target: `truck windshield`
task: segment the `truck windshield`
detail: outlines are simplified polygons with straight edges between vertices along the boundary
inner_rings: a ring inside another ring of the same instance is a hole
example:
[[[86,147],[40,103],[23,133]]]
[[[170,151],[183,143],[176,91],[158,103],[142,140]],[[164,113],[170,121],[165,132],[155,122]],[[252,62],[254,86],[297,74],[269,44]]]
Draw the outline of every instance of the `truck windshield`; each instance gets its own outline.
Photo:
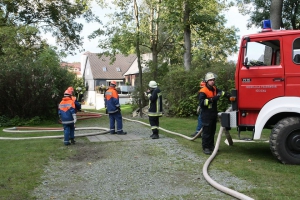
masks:
[[[277,40],[268,40],[270,41],[248,42],[247,45],[247,51],[245,57],[248,61],[247,66],[263,66],[278,65],[280,62],[280,42]],[[275,57],[277,59],[272,59]]]

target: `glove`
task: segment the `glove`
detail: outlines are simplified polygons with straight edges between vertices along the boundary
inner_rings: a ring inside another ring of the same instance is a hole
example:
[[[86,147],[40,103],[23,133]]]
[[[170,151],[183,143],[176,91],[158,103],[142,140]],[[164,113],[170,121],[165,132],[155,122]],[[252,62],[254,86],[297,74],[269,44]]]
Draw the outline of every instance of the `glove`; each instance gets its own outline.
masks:
[[[230,98],[231,96],[232,95],[228,92],[225,92],[225,95],[223,95],[227,98]]]
[[[201,108],[199,105],[197,108],[197,113],[199,116]]]
[[[77,121],[77,119],[76,114],[71,115],[73,116],[74,125]]]
[[[121,108],[119,107],[117,107],[117,109],[120,113],[121,112]]]
[[[211,99],[213,102],[218,101],[220,97],[221,96],[217,95],[212,98]]]
[[[108,113],[107,108],[106,107],[105,112],[107,115]]]

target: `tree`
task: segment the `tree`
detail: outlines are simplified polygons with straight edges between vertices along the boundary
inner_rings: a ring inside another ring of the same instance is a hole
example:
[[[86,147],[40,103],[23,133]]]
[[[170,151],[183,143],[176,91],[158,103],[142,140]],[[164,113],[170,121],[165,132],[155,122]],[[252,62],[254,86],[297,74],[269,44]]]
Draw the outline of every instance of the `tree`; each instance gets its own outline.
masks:
[[[252,26],[261,27],[261,21],[267,19],[271,19],[272,23],[272,28],[277,29],[281,28],[288,29],[300,29],[300,13],[299,6],[300,0],[235,0],[240,9],[240,12],[245,15],[250,15],[250,19],[246,26],[250,27]]]
[[[282,12],[283,0],[272,0],[270,7],[270,19],[272,23],[272,28],[275,29],[280,29],[280,26],[281,28],[283,24],[282,19]]]
[[[176,59],[176,64],[185,63],[185,69],[189,71],[193,57],[200,58],[207,61],[216,60],[226,61],[227,56],[237,51],[236,45],[237,37],[235,34],[236,28],[225,28],[225,17],[218,13],[227,7],[214,0],[206,1],[174,1],[168,0],[164,1],[154,0],[148,0],[143,2],[140,8],[140,44],[142,53],[147,52],[151,52],[153,57],[151,67],[153,74],[153,78],[156,79],[157,75],[159,56],[163,59],[170,59],[173,64]],[[122,4],[118,1],[113,1],[118,7],[122,11],[110,16],[112,20],[104,29],[95,31],[94,38],[100,35],[112,35],[112,37],[100,41],[99,48],[106,49],[112,53],[118,52],[125,53],[132,52],[134,45],[133,37],[135,32],[131,23],[133,18],[130,9],[130,2],[122,1]],[[184,53],[184,59],[181,58]]]
[[[57,106],[66,88],[67,88],[72,84],[75,75],[60,67],[59,58],[53,48],[46,46],[37,52],[23,49],[23,51],[19,51],[13,55],[13,60],[3,59],[0,56],[0,94],[3,98],[0,98],[0,114],[9,117],[19,116],[21,118],[29,119],[37,116],[48,119],[50,118],[57,117]]]
[[[72,52],[74,50],[80,47],[82,43],[82,39],[79,34],[82,29],[82,24],[76,22],[76,19],[82,16],[88,21],[94,20],[99,21],[92,13],[89,7],[90,0],[78,0],[74,1],[64,0],[37,0],[33,1],[15,0],[6,0],[0,2],[0,33],[2,37],[0,37],[0,55],[4,55],[8,46],[2,43],[6,38],[7,34],[3,34],[3,30],[7,33],[17,33],[13,35],[20,36],[23,40],[26,38],[26,42],[27,48],[39,45],[41,40],[39,31],[50,32],[56,38],[56,42],[66,51]],[[23,29],[36,29],[33,31],[28,32],[25,38]],[[24,45],[21,42],[20,45]]]
[[[221,2],[213,0],[205,1],[187,0],[177,0],[179,1],[166,0],[164,5],[168,8],[164,19],[166,24],[171,24],[171,28],[177,32],[173,35],[177,38],[173,38],[177,44],[178,53],[184,54],[183,62],[186,72],[193,68],[192,65],[196,58],[206,62],[217,61],[226,61],[227,56],[237,51],[236,45],[237,37],[235,33],[237,30],[233,27],[227,28],[225,25],[226,21],[224,16],[222,15],[222,11],[232,4],[227,5]]]
[[[191,33],[190,20],[190,16],[191,10],[189,6],[189,1],[185,0],[183,3],[183,13],[184,33],[184,65],[186,70],[189,70],[191,67]]]
[[[139,96],[139,110],[142,111],[143,106],[144,104],[143,99],[144,101],[143,95],[143,91],[142,72],[141,60],[139,59],[141,58],[140,51],[140,33],[139,18],[139,14],[137,2],[138,1],[134,0],[134,7],[136,23],[136,48],[137,58],[139,73],[139,83],[140,87]],[[142,118],[143,112],[139,112],[139,113]]]

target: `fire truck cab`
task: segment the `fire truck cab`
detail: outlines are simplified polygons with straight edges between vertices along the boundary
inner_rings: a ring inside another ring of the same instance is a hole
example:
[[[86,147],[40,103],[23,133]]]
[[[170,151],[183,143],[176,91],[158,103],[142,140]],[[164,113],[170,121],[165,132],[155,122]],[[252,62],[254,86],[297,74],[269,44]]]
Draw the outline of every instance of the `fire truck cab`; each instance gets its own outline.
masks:
[[[223,127],[228,128],[236,127],[239,132],[248,130],[253,131],[252,139],[256,140],[261,138],[262,129],[271,129],[271,133],[269,142],[272,153],[280,162],[287,164],[300,164],[300,30],[272,30],[269,21],[265,20],[264,27],[260,33],[243,36],[241,41],[235,75],[235,88],[232,92],[232,96],[236,98],[231,104],[232,112],[221,113],[221,123]]]

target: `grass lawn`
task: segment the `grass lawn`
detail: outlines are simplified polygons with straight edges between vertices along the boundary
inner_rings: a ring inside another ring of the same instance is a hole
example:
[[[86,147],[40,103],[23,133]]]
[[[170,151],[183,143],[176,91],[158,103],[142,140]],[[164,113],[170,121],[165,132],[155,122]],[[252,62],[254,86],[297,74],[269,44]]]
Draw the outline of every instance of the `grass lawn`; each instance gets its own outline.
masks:
[[[269,144],[265,142],[269,138],[270,131],[265,129],[262,140],[254,143],[236,143],[232,146],[228,146],[223,142],[226,138],[223,133],[220,147],[220,151],[210,166],[209,170],[216,170],[227,171],[238,178],[246,181],[250,185],[255,186],[246,191],[238,191],[255,199],[273,199],[300,199],[300,191],[298,187],[300,184],[300,167],[295,165],[285,165],[278,162],[273,156],[269,148]],[[72,155],[76,152],[70,150],[63,145],[62,139],[37,139],[35,140],[0,140],[0,199],[14,200],[26,199],[30,199],[30,193],[38,184],[44,168],[48,164],[49,159],[60,160]],[[194,132],[197,124],[197,118],[178,118],[162,117],[160,120],[160,126],[165,129],[189,136]],[[178,136],[167,133],[160,132],[169,137],[175,138],[184,146],[190,149],[200,156],[209,157],[202,153],[201,143],[201,139],[190,141]],[[46,133],[6,133],[0,129],[0,137],[42,136]],[[77,123],[79,127],[90,126],[97,123],[96,119],[80,120]],[[130,117],[131,110],[130,106],[122,106],[122,113],[124,117]],[[46,127],[62,127],[57,122],[51,125],[47,124],[39,125]],[[238,139],[237,131],[231,129],[230,134],[234,139]],[[103,122],[108,123],[108,117],[103,117]],[[62,135],[62,132],[55,132],[54,135]],[[140,121],[148,122],[147,118]],[[251,137],[250,131],[247,137]]]

